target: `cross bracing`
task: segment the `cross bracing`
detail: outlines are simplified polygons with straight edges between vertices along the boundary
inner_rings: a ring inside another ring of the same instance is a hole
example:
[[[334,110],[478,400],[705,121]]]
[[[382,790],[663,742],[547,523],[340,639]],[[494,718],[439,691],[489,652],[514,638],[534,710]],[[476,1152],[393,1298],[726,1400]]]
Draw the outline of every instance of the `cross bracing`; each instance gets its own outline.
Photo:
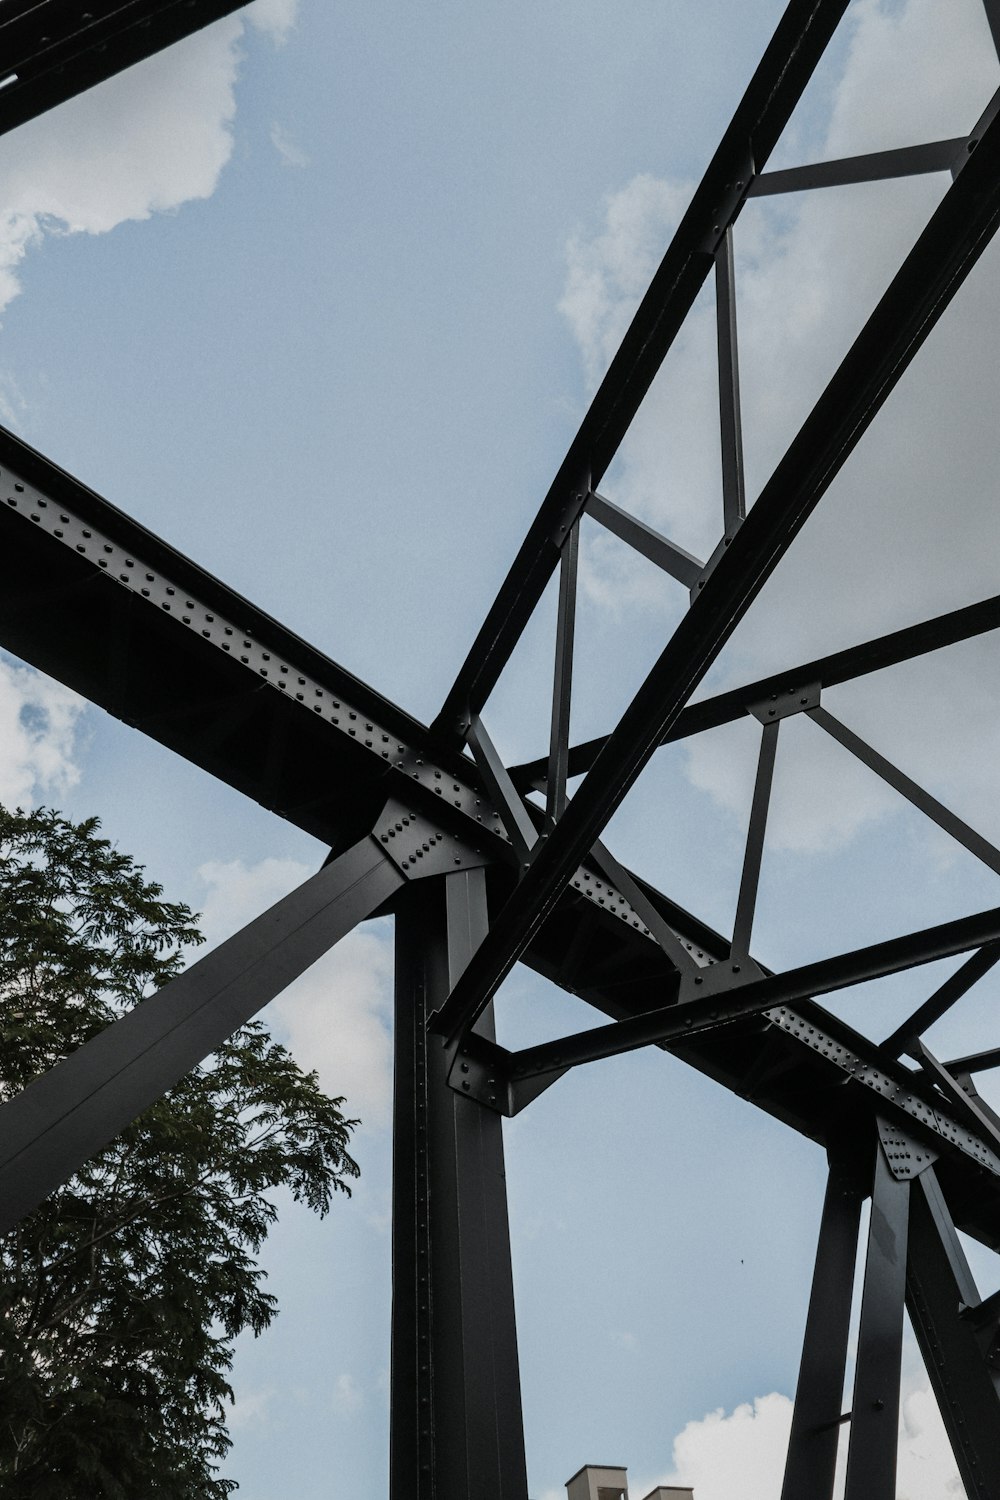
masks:
[[[424,726],[8,433],[0,433],[0,643],[331,847],[329,860],[308,882],[1,1109],[0,1221],[7,1228],[357,923],[382,910],[397,915],[392,1483],[394,1496],[526,1496],[500,1125],[573,1068],[647,1044],[663,1047],[827,1148],[830,1170],[783,1499],[831,1495],[839,1427],[850,1424],[847,1500],[893,1496],[902,1314],[908,1308],[969,1495],[1000,1498],[1000,1309],[976,1292],[955,1230],[1000,1246],[1000,1124],[973,1084],[1000,1053],[939,1060],[923,1038],[931,1023],[967,997],[1000,957],[1000,908],[990,908],[775,974],[754,959],[752,934],[774,767],[786,718],[806,718],[995,873],[1000,851],[823,704],[826,689],[997,629],[998,599],[981,600],[717,696],[691,701],[700,683],[978,261],[1000,221],[1000,96],[958,137],[769,173],[767,161],[848,6],[791,1],[434,723]],[[749,198],[927,173],[948,179],[942,199],[752,506],[745,501],[733,235]],[[760,725],[760,753],[733,933],[719,934],[618,861],[601,838],[610,819],[660,745],[748,716]],[[716,290],[721,475],[718,547],[701,560],[601,494],[606,473],[697,295],[711,277]],[[612,531],[689,592],[690,606],[616,726],[602,739],[570,744],[579,532],[584,516]],[[0,117],[9,129],[235,7],[137,1],[91,6],[12,3],[0,13],[11,65],[0,81]],[[506,768],[488,733],[489,696],[552,576],[560,579],[549,751],[529,764]],[[516,1052],[496,1043],[489,1009],[497,987],[520,960],[607,1015],[600,1027]],[[901,1027],[876,1044],[827,1011],[816,997],[948,957],[964,960]],[[853,1408],[841,1411],[860,1202],[872,1198]]]

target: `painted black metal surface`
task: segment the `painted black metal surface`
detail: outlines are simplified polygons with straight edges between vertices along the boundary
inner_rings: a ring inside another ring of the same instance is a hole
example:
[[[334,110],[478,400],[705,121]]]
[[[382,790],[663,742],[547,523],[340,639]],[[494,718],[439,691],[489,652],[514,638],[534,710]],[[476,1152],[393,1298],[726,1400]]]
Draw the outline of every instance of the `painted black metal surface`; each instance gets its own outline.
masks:
[[[969,1495],[1000,1500],[1000,1305],[979,1299],[956,1230],[1000,1249],[1000,1121],[974,1090],[971,1073],[1000,1064],[1000,1048],[942,1064],[921,1034],[991,969],[1000,951],[999,907],[773,975],[754,960],[751,935],[781,723],[802,713],[996,872],[1000,851],[824,707],[823,690],[1000,627],[1000,597],[983,601],[694,704],[693,692],[974,265],[1000,222],[1000,94],[966,136],[768,173],[763,167],[846,8],[846,0],[792,0],[433,726],[425,727],[18,440],[0,430],[0,644],[331,846],[321,873],[0,1110],[0,1227],[18,1218],[357,922],[389,909],[397,918],[392,1459],[393,1498],[524,1500],[526,1487],[503,1168],[502,1117],[524,1109],[568,1069],[649,1044],[665,1049],[827,1148],[832,1162],[782,1500],[830,1500],[838,1431],[849,1427],[848,1500],[892,1500],[904,1295]],[[744,490],[734,227],[746,198],[947,171],[952,185],[748,514]],[[733,934],[722,937],[621,864],[601,840],[606,823],[658,746],[750,715],[761,724],[759,763]],[[696,295],[715,271],[721,471],[719,544],[704,563],[596,492]],[[690,608],[616,728],[598,741],[569,745],[581,517],[586,513],[655,563],[690,594]],[[97,0],[85,11],[62,0],[8,0],[0,8],[0,130],[22,122],[237,7],[221,0]],[[549,578],[560,571],[548,753],[516,769],[503,765],[482,718],[485,703]],[[490,996],[517,959],[605,1013],[610,1024],[513,1054],[495,1043]],[[818,1006],[815,996],[955,954],[967,961],[879,1046]],[[854,1401],[842,1409],[846,1343],[861,1197],[872,1195]],[[993,38],[1000,42],[1000,4],[984,0]]]
[[[571,875],[679,715],[686,702],[976,262],[1000,221],[1000,122],[993,119],[758,498],[746,520],[623,715],[564,814],[434,1022],[443,1035],[453,1039],[482,1009],[551,911]]]
[[[85,5],[76,0],[5,0],[0,9],[0,132],[10,130],[241,7],[241,0],[88,0]]]
[[[811,1290],[781,1500],[812,1500],[832,1494],[841,1424],[850,1417],[842,1411],[859,1225],[864,1188],[854,1163],[835,1159],[831,1162]]]
[[[762,169],[846,9],[848,0],[792,0],[707,170],[494,603],[447,698],[436,725],[444,739],[465,739],[471,712],[480,712],[557,563],[562,539],[585,506],[589,491],[600,483],[664,357],[714,264],[715,252],[727,228],[738,215],[754,174]]]
[[[951,1443],[957,1466],[970,1500],[994,1500],[1000,1492],[1000,1446],[996,1438],[1000,1422],[1000,1376],[994,1351],[997,1327],[995,1308],[983,1320],[981,1300],[948,1210],[934,1169],[918,1178],[911,1191],[906,1298],[907,1309]]]
[[[5,1232],[83,1164],[350,930],[368,917],[402,886],[403,879],[373,838],[359,843],[41,1077],[0,1108],[0,1232]]]
[[[391,1468],[391,1500],[431,1500],[438,1496],[481,1496],[483,1500],[523,1500],[527,1492],[501,1127],[497,1114],[446,1085],[447,1059],[427,1033],[426,1015],[463,965],[488,924],[482,870],[457,873],[409,889],[397,910],[396,929]]]

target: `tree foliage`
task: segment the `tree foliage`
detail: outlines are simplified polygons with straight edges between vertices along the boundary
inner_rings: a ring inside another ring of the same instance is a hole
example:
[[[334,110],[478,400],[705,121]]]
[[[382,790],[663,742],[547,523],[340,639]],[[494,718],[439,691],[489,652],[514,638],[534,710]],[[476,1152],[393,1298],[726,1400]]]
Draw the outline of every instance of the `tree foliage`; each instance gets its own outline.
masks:
[[[327,1098],[258,1021],[249,1023],[0,1243],[0,1493],[9,1500],[64,1500],[71,1495],[127,1500],[217,1500],[237,1487],[217,1474],[230,1443],[225,1421],[234,1338],[245,1328],[261,1333],[278,1310],[255,1259],[277,1212],[268,1191],[280,1184],[321,1216],[359,1170],[347,1151],[353,1121],[343,1119],[341,1099]],[[138,865],[99,836],[97,819],[74,825],[52,811],[0,811],[0,1097],[9,1097],[169,980],[184,964],[182,949],[201,941],[188,907],[167,901]]]

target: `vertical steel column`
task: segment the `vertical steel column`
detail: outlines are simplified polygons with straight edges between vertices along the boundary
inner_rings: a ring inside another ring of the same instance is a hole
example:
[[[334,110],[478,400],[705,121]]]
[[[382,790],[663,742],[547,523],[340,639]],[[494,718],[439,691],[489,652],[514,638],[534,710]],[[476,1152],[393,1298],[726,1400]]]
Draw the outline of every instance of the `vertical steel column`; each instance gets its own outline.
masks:
[[[907,1278],[907,1308],[969,1500],[1000,1500],[1000,1376],[990,1335],[995,1339],[996,1313],[984,1327],[977,1313],[981,1307],[977,1289],[932,1168],[927,1170],[913,1183]]]
[[[900,1384],[910,1182],[894,1178],[881,1143],[877,1141],[865,1272],[845,1492],[845,1500],[895,1500]]]
[[[725,531],[731,538],[746,517],[739,379],[733,232],[731,224],[726,230],[716,254],[716,308],[722,473]]]
[[[780,722],[765,723],[763,728],[740,887],[730,956],[745,958],[749,956],[753,921],[760,876]]]
[[[840,1160],[832,1160],[822,1216],[799,1373],[781,1500],[832,1500],[842,1408],[861,1202],[856,1176]]]
[[[567,795],[568,761],[577,583],[580,536],[579,519],[571,528],[563,545],[560,563],[559,588],[548,772],[546,794],[546,810],[549,823],[555,823],[565,810]]]
[[[481,869],[416,883],[403,894],[396,915],[396,996],[390,1496],[396,1500],[523,1500],[527,1492],[500,1115],[450,1089],[447,1083],[448,1058],[439,1038],[426,1034],[426,1018],[443,999],[486,928],[485,883]]]

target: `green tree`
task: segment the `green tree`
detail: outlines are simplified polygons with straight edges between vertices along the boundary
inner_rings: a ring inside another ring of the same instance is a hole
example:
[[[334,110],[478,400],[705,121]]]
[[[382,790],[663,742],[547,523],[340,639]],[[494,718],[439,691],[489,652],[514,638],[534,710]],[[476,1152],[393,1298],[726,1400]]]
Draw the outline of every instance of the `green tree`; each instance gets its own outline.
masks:
[[[277,1213],[267,1191],[282,1184],[321,1216],[358,1170],[347,1149],[353,1124],[330,1099],[256,1020],[245,1026],[0,1243],[0,1493],[8,1500],[67,1500],[68,1496],[217,1500],[237,1487],[217,1474],[230,1443],[225,1421],[234,1338],[245,1327],[261,1333],[278,1311],[255,1259]],[[0,811],[0,1098],[10,1096],[171,978],[183,965],[182,948],[201,941],[189,908],[163,900],[161,887],[99,835],[97,819],[74,825],[52,811]]]

